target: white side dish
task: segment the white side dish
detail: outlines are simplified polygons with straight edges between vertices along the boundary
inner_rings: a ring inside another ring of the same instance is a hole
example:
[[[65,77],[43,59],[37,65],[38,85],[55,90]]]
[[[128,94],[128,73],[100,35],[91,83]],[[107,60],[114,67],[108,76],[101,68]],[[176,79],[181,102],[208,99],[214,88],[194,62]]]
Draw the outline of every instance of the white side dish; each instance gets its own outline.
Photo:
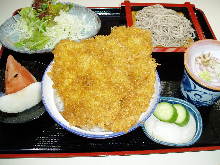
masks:
[[[15,93],[6,95],[1,97],[0,98],[0,110],[7,113],[14,113],[23,112],[23,111],[32,107],[38,104],[41,100],[41,82],[37,82],[33,83],[21,90]]]
[[[188,123],[186,126],[182,127],[179,126],[173,123],[162,122],[153,115],[145,122],[145,125],[144,125],[147,132],[150,136],[158,140],[165,142],[179,144],[186,143],[193,139],[194,136],[196,132],[196,122],[193,116],[190,113],[190,118]]]

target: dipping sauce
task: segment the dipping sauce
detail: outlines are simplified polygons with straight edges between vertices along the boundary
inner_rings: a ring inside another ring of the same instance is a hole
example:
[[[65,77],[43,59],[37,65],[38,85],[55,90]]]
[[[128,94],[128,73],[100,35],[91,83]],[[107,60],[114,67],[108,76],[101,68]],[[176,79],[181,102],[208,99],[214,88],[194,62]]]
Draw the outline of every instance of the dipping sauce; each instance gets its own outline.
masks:
[[[160,141],[171,143],[179,144],[186,143],[192,140],[196,132],[196,122],[193,116],[190,113],[190,118],[188,123],[186,126],[182,127],[179,126],[173,123],[162,122],[153,115],[146,121],[144,125],[147,132],[150,136]]]
[[[199,76],[200,78],[206,82],[216,86],[220,86],[220,58],[217,58],[217,55],[214,54],[219,54],[220,56],[220,52],[206,52],[208,53],[203,53],[195,58],[195,66],[194,70],[195,74]]]

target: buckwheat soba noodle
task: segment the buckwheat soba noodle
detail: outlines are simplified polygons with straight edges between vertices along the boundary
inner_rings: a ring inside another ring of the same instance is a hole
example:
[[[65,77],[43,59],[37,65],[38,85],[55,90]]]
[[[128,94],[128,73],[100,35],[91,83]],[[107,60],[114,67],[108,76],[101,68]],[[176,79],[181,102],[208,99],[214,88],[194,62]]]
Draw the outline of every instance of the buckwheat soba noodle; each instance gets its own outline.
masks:
[[[195,37],[194,29],[192,28],[191,23],[184,15],[177,12],[171,9],[164,8],[162,5],[157,4],[152,6],[145,7],[141,10],[136,13],[136,19],[135,26],[141,28],[145,29],[149,29],[152,33],[153,39],[153,46],[172,47],[178,47],[185,46],[189,44],[189,42],[192,42]]]

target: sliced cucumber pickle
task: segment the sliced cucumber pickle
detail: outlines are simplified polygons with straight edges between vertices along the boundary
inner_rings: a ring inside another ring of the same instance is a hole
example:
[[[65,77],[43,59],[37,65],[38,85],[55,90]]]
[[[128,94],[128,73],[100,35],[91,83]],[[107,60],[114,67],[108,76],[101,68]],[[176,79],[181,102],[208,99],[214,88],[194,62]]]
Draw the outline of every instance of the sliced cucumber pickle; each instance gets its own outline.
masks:
[[[178,115],[177,111],[173,105],[167,102],[160,102],[157,106],[154,112],[154,116],[158,118],[161,121],[172,123],[176,121],[178,116]]]
[[[182,127],[188,124],[190,117],[188,110],[186,110],[186,109],[183,105],[179,104],[173,104],[173,105],[177,111],[178,115],[178,116],[175,122],[174,123]]]

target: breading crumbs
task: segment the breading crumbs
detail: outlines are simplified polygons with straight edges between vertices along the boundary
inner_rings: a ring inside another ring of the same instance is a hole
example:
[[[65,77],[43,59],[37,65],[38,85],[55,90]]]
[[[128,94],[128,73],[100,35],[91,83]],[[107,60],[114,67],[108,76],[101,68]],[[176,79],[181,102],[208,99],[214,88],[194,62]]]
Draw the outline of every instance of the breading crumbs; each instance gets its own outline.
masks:
[[[54,62],[52,70],[49,74],[54,84],[53,85],[64,104],[64,110],[61,112],[63,116],[71,125],[79,127],[83,129],[91,129],[95,127],[99,127],[108,131],[119,132],[123,131],[127,132],[131,127],[137,123],[141,114],[147,110],[151,99],[154,93],[154,88],[156,76],[156,68],[157,64],[151,55],[152,49],[151,32],[134,27],[127,27],[122,26],[112,28],[111,34],[107,36],[98,36],[78,42],[67,40],[62,41],[54,48]]]

